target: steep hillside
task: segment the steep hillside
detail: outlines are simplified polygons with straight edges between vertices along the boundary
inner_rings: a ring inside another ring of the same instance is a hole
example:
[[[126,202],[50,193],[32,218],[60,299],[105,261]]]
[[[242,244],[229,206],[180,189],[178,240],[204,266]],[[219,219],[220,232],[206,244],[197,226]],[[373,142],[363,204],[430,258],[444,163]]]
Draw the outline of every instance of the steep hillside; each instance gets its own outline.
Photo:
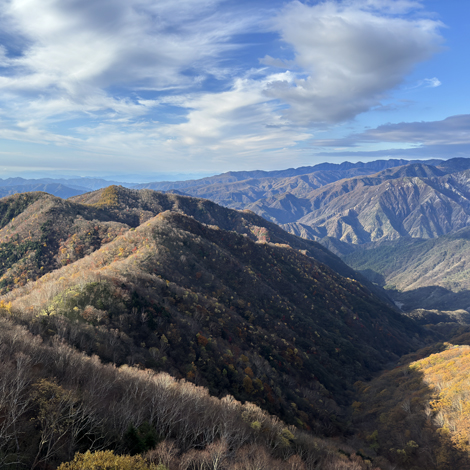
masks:
[[[421,343],[425,337],[419,327],[384,304],[356,281],[342,277],[310,256],[287,245],[253,241],[249,236],[198,222],[195,218],[173,211],[166,211],[121,235],[87,256],[44,276],[37,281],[15,289],[4,298],[4,302],[13,302],[12,309],[21,321],[46,338],[57,335],[90,354],[96,354],[108,361],[141,365],[162,370],[206,386],[215,395],[233,394],[237,399],[253,401],[286,421],[303,427],[332,432],[341,426],[339,403],[346,403],[350,397],[351,386],[358,378],[365,379],[388,363]]]
[[[243,404],[230,397],[219,399],[210,396],[207,390],[183,380],[178,381],[168,375],[128,366],[117,367],[81,353],[67,345],[57,336],[47,343],[14,323],[8,308],[0,307],[0,419],[0,468],[54,469],[62,462],[73,459],[75,452],[89,452],[81,457],[88,460],[87,469],[122,468],[137,470],[155,470],[189,468],[208,468],[209,462],[221,463],[226,470],[261,468],[273,470],[371,470],[370,461],[355,454],[355,450],[339,442],[328,442],[289,426],[250,403]],[[119,467],[109,465],[116,458],[127,464]],[[375,459],[382,469],[390,468],[384,460]]]
[[[469,335],[468,331],[455,337],[448,343],[437,344],[404,358],[400,366],[383,374],[369,383],[357,383],[358,399],[353,406],[356,426],[361,430],[362,437],[368,441],[371,449],[407,469],[420,468],[446,470],[470,468],[469,386],[468,379],[470,359]]]
[[[0,272],[0,288],[3,292],[26,282],[83,257],[110,241],[118,234],[135,227],[166,209],[185,213],[204,223],[245,234],[253,240],[261,240],[287,244],[298,250],[305,250],[309,255],[326,264],[344,276],[355,278],[367,284],[365,278],[359,276],[338,258],[318,243],[306,241],[287,233],[275,225],[250,212],[239,212],[221,207],[209,201],[172,194],[164,194],[149,190],[132,190],[115,185],[65,201],[44,193],[31,193],[0,199],[0,251],[3,257]]]
[[[118,233],[122,233],[131,227],[113,220],[105,211],[71,203],[45,193],[31,193],[19,194],[0,200],[0,254],[1,258],[0,275],[0,292],[5,292],[22,285],[62,266],[73,262],[92,252],[115,237]]]
[[[373,282],[378,282],[389,289],[400,291],[393,296],[406,304],[406,308],[418,308],[416,307],[447,309],[470,308],[470,229],[468,227],[454,233],[431,240],[415,239],[403,239],[357,250],[343,257],[346,262],[355,269],[359,270]]]

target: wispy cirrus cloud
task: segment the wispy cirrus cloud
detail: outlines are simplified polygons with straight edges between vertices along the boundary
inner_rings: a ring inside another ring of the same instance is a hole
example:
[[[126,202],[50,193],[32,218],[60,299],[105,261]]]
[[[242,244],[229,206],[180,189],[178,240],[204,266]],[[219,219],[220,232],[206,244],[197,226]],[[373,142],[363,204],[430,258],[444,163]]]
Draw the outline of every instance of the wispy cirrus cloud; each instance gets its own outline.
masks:
[[[424,79],[420,84],[423,84],[425,87],[434,88],[441,86],[442,84],[438,78],[434,77],[429,79],[428,78]]]
[[[434,78],[427,78],[420,80],[416,83],[413,85],[406,87],[405,90],[413,90],[421,88],[436,88],[442,85],[441,81],[436,77],[432,77]]]

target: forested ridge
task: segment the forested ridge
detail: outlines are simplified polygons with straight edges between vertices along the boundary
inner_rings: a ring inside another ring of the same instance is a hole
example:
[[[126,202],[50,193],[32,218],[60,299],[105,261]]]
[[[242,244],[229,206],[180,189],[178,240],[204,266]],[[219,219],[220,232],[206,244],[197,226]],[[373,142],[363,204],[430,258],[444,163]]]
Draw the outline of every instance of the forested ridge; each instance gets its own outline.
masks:
[[[195,196],[207,198],[228,207],[250,210],[270,221],[280,224],[287,231],[307,239],[318,241],[333,252],[341,256],[346,263],[367,276],[369,280],[387,288],[390,296],[407,310],[416,308],[439,309],[467,309],[470,305],[470,296],[468,286],[468,227],[470,223],[469,183],[470,179],[470,160],[466,158],[453,158],[446,161],[435,160],[421,161],[391,160],[363,163],[326,164],[274,172],[233,172],[199,180],[179,182],[150,183],[139,187],[168,190],[174,188]]]
[[[358,381],[364,383],[404,355],[434,341],[437,334],[402,316],[360,282],[361,278],[321,246],[286,233],[251,213],[228,210],[208,201],[150,191],[134,191],[114,186],[65,201],[38,192],[0,200],[3,296],[0,300],[3,381],[0,400],[1,465],[13,468],[52,468],[72,459],[76,452],[114,451],[95,455],[97,459],[111,459],[121,455],[141,455],[143,460],[123,464],[185,469],[208,468],[251,468],[334,469],[387,468],[394,455],[383,455],[366,436],[356,437],[351,405],[357,402]],[[90,462],[94,454],[84,454],[76,463]]]

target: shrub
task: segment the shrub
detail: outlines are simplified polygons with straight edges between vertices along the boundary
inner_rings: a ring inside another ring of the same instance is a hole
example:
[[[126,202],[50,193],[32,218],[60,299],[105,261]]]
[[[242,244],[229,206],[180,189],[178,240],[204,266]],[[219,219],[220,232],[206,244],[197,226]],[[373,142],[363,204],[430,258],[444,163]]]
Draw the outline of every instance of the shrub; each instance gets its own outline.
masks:
[[[152,464],[148,465],[140,455],[135,456],[125,455],[116,455],[111,451],[99,451],[92,453],[88,451],[85,454],[77,453],[75,456],[73,461],[61,464],[58,468],[58,470],[88,470],[92,469],[101,470],[166,470],[163,468],[158,468]]]

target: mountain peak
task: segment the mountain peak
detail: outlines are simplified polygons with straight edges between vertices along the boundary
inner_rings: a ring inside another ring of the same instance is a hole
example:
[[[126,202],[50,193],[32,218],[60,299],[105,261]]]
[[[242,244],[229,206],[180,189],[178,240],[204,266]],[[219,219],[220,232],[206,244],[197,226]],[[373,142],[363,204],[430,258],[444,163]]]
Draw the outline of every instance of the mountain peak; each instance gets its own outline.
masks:
[[[104,188],[77,196],[70,198],[71,201],[92,206],[99,208],[104,207],[116,207],[127,197],[132,190],[116,185],[111,185]]]

